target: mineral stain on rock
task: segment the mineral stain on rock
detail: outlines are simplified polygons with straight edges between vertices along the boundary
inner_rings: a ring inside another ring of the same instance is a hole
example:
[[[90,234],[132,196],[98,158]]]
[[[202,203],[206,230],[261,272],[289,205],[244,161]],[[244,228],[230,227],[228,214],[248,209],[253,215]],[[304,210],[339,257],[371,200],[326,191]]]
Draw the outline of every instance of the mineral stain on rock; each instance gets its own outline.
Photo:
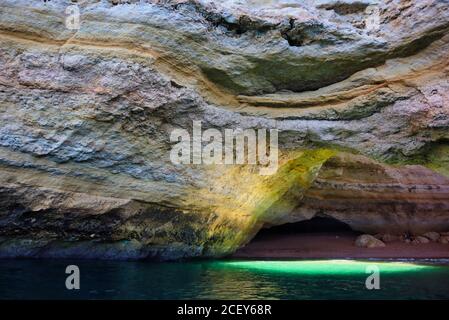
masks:
[[[171,260],[184,258],[226,256],[250,241],[261,228],[306,220],[325,214],[349,225],[353,230],[373,234],[421,234],[449,231],[449,55],[449,3],[437,0],[349,1],[216,1],[210,0],[78,1],[81,25],[78,31],[65,28],[66,10],[72,1],[51,1],[3,0],[0,7],[0,257],[62,257]],[[191,129],[193,120],[201,121],[204,129],[266,128],[279,130],[279,169],[274,176],[262,177],[249,165],[174,165],[170,160],[170,132],[176,128]],[[377,11],[379,26],[367,28],[366,21]]]

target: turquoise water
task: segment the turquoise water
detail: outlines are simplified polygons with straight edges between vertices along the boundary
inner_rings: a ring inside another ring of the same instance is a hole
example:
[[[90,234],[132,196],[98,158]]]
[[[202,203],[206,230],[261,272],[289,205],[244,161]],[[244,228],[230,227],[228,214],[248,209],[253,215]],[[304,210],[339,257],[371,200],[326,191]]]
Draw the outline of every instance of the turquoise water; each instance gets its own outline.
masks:
[[[449,265],[402,262],[371,262],[336,260],[314,261],[209,261],[170,263],[56,260],[0,260],[0,299],[449,299]],[[65,271],[66,265],[77,265],[80,270],[80,290],[66,290],[65,285],[66,276]],[[374,267],[380,271],[380,290],[367,290],[365,284],[367,267]]]

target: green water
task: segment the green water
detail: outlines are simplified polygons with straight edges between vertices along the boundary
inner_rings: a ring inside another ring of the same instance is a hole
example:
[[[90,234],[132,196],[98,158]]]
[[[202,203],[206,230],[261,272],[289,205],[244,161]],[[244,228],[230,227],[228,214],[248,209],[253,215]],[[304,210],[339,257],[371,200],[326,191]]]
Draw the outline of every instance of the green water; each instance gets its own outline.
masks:
[[[336,260],[312,261],[214,261],[167,263],[133,262],[54,260],[0,260],[0,299],[449,299],[449,266],[440,261],[438,265],[425,262],[375,262]],[[66,290],[65,285],[65,267],[72,264],[77,265],[80,270],[80,290]],[[365,286],[365,280],[373,270],[378,270],[380,277],[380,290],[368,290]]]

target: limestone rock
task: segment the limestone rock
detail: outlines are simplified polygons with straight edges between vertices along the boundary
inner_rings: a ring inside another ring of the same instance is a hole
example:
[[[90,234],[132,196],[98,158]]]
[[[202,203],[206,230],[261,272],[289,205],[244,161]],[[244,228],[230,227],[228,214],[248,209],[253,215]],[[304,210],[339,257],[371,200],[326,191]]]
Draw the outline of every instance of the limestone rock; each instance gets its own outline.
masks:
[[[371,160],[364,157],[347,154],[339,154],[324,163],[319,174],[296,208],[288,217],[291,221],[295,219],[300,220],[318,213],[323,212],[332,217],[348,224],[354,229],[363,232],[374,234],[378,232],[393,234],[400,234],[412,231],[415,235],[430,231],[447,229],[446,224],[446,214],[449,209],[449,180],[431,171],[420,166],[391,167]]]
[[[247,242],[264,226],[305,220],[324,212],[361,232],[388,234],[449,231],[449,34],[449,2],[436,0],[348,1],[315,0],[299,1],[164,0],[128,1],[50,1],[4,0],[0,1],[0,203],[0,257],[66,257],[120,259],[172,259],[228,255]],[[192,131],[193,121],[201,121],[203,130],[277,129],[279,133],[279,168],[273,176],[260,176],[254,165],[179,165],[170,161],[170,135],[174,129]],[[80,18],[79,30],[66,21],[69,5],[79,6]]]
[[[424,233],[423,236],[434,242],[438,241],[439,237],[440,239],[440,234],[436,232],[426,232],[428,233]]]
[[[445,235],[443,236],[441,236],[438,240],[439,243],[445,244],[449,244],[449,236]]]
[[[384,243],[380,240],[375,238],[374,236],[365,234],[366,235],[359,235],[355,241],[355,245],[358,247],[367,248],[372,248],[385,247],[385,243]]]
[[[426,244],[430,242],[431,241],[427,238],[423,236],[418,236],[414,238],[411,243],[416,245],[417,244]]]

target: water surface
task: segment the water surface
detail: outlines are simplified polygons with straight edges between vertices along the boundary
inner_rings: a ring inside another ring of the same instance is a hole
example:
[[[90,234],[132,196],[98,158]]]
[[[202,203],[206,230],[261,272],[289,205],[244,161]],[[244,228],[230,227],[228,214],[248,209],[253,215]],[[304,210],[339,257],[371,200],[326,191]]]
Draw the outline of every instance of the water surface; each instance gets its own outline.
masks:
[[[317,261],[253,261],[249,260],[227,261],[210,261],[167,263],[69,260],[0,260],[0,299],[449,299],[449,266],[438,264],[399,262],[376,262],[331,260]],[[71,264],[77,265],[80,270],[81,290],[67,290],[65,286],[65,267]],[[380,271],[380,290],[367,290],[365,284],[367,267],[376,266]]]

